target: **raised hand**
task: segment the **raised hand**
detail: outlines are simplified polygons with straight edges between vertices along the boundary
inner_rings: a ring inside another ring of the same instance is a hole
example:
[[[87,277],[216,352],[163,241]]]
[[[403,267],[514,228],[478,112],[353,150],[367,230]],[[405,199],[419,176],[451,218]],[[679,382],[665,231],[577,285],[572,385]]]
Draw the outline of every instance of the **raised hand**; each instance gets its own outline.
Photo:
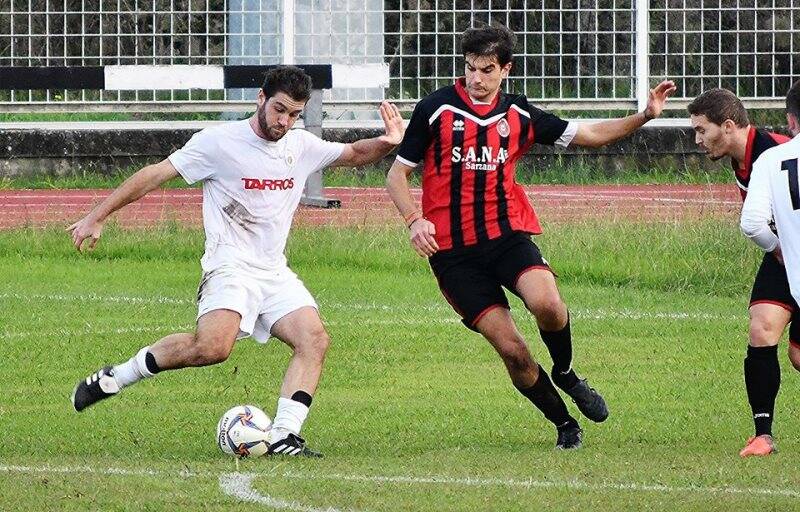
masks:
[[[663,110],[666,99],[678,89],[672,80],[664,80],[654,88],[650,90],[647,105],[645,109],[644,114],[647,119],[654,119],[660,116]]]
[[[385,134],[378,138],[382,141],[394,145],[398,145],[402,141],[405,131],[402,117],[397,107],[393,104],[383,101],[380,106],[380,114],[385,126]]]

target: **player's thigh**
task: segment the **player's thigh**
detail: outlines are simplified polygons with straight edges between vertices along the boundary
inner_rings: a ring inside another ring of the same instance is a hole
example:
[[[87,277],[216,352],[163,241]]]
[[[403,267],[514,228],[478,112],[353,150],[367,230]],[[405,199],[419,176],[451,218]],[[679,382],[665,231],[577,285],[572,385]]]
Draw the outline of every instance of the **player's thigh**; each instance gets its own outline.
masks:
[[[266,342],[272,335],[296,348],[307,338],[324,337],[324,331],[318,311],[318,305],[304,284],[293,271],[286,267],[276,271],[272,278],[263,283],[261,289],[264,298],[260,306],[259,315],[254,327],[253,336],[258,342]]]
[[[470,329],[477,332],[476,324],[486,315],[495,308],[509,309],[509,305],[501,284],[493,274],[477,258],[438,254],[428,259],[441,291],[449,304],[462,318],[462,322]]]
[[[750,306],[765,304],[769,304],[781,307],[790,312],[794,311],[797,305],[791,293],[785,267],[775,259],[771,253],[765,253],[760,266],[755,277],[750,299]]]
[[[764,257],[754,280],[751,296],[749,312],[750,316],[750,344],[754,346],[773,346],[777,344],[786,326],[790,322],[792,315],[797,309],[797,305],[791,294],[785,268],[768,252]]]
[[[755,346],[772,346],[777,345],[787,325],[791,321],[792,313],[783,307],[779,305],[767,303],[758,303],[751,306],[749,310],[750,318],[750,327],[749,329],[750,345]]]
[[[240,330],[241,314],[235,311],[226,309],[216,309],[207,312],[198,318],[196,329],[196,342],[202,345],[210,345],[222,349],[223,347],[227,348],[229,352],[238,337]]]
[[[271,334],[295,350],[300,350],[312,348],[323,351],[327,349],[329,342],[329,338],[317,309],[311,306],[304,306],[284,315],[272,325]]]
[[[536,245],[529,236],[520,233],[516,235],[500,248],[493,258],[492,268],[504,286],[523,299],[527,307],[537,316],[552,313],[558,313],[563,308],[554,273]]]
[[[260,288],[259,279],[243,270],[238,268],[223,267],[204,273],[198,288],[198,327],[201,319],[210,313],[218,311],[229,311],[237,313],[240,319],[234,338],[241,338],[252,334],[255,322],[258,317],[260,305],[263,301],[263,294]],[[204,321],[204,331],[214,335],[217,331],[214,325]]]

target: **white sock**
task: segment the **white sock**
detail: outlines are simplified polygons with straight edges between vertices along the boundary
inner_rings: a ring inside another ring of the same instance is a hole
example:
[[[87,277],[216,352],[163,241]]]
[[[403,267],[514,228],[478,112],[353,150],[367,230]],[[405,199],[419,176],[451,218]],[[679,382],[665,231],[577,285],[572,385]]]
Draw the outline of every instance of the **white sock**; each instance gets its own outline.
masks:
[[[288,398],[281,397],[278,401],[276,415],[274,420],[270,440],[272,444],[284,439],[291,433],[299,435],[302,425],[306,419],[310,409],[302,403]]]
[[[150,346],[145,346],[138,353],[129,360],[114,367],[113,370],[114,378],[121,389],[137,382],[142,379],[152,377],[154,374],[147,370],[145,358]]]

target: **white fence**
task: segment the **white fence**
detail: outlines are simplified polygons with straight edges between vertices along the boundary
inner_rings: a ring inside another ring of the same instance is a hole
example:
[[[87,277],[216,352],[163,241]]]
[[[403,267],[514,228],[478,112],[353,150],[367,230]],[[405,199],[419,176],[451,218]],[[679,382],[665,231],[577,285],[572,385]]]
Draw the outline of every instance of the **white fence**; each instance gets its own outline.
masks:
[[[629,108],[641,103],[649,85],[666,76],[678,82],[679,106],[709,87],[729,87],[751,105],[778,106],[792,81],[800,77],[800,0],[264,0],[0,0],[0,66],[86,66],[144,64],[253,64],[300,63],[389,64],[391,80],[387,89],[361,88],[336,89],[327,93],[326,106],[374,103],[384,97],[410,104],[464,72],[457,37],[467,28],[479,22],[501,22],[517,33],[517,51],[508,87],[550,107],[590,109]],[[236,89],[153,91],[29,90],[0,91],[0,110],[43,109],[115,108],[173,109],[214,110],[223,105],[251,101],[251,93]]]

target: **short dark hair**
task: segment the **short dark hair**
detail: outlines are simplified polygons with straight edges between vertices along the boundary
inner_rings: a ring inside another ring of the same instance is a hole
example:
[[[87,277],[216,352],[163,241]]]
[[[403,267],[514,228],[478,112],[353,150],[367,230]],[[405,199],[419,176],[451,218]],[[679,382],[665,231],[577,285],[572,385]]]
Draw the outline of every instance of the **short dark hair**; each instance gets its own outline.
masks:
[[[262,90],[267,98],[274,96],[277,92],[282,92],[290,96],[293,100],[306,102],[310,97],[312,83],[311,78],[301,69],[295,66],[288,66],[280,65],[271,69],[266,73],[265,80],[262,86]]]
[[[712,122],[717,125],[722,125],[726,120],[730,119],[739,127],[747,127],[750,123],[747,112],[739,98],[732,92],[723,88],[715,88],[704,92],[692,101],[687,107],[688,112],[692,115],[704,115]]]
[[[787,94],[786,101],[786,111],[791,114],[795,116],[800,121],[800,79],[794,83],[790,89]]]
[[[462,54],[466,56],[470,54],[478,56],[496,56],[500,65],[504,66],[512,61],[515,42],[515,37],[513,31],[501,25],[475,27],[468,29],[463,33],[461,41]]]

